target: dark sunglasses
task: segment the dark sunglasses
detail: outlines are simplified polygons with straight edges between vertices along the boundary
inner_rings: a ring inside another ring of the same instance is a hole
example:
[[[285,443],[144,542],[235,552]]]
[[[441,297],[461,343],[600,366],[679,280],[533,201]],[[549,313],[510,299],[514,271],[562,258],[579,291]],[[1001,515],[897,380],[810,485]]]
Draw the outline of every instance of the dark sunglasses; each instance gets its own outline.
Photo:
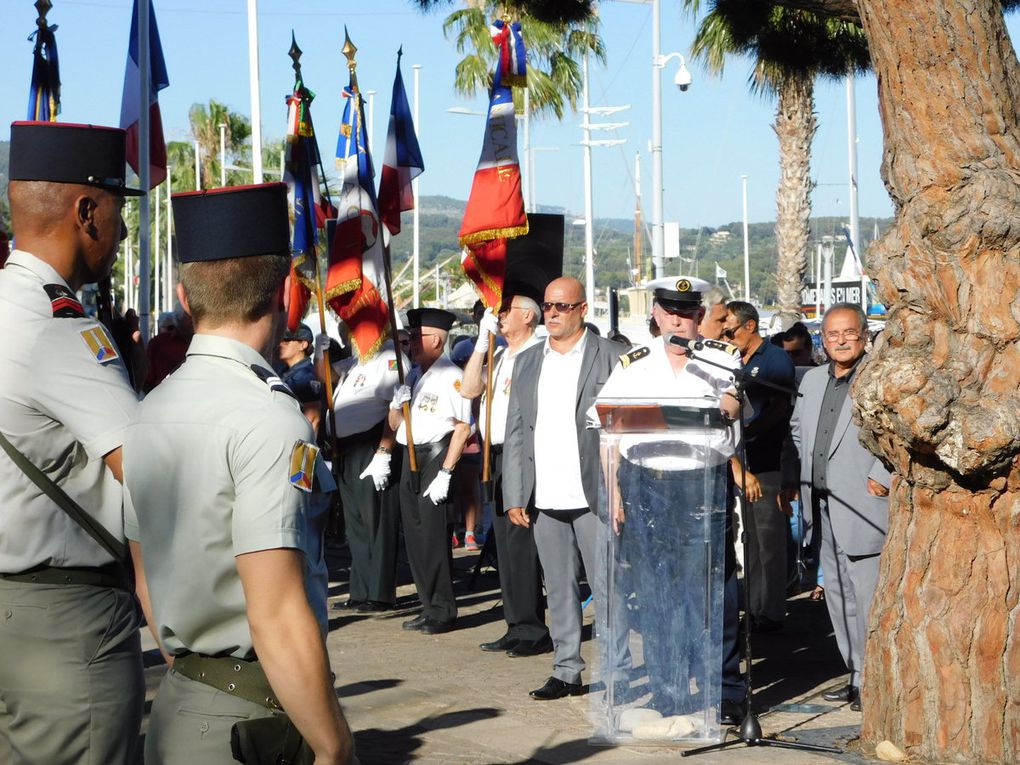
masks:
[[[734,339],[735,335],[739,328],[739,327],[722,330],[721,334],[724,339],[730,340]]]
[[[543,312],[550,312],[554,307],[560,313],[567,313],[573,310],[582,304],[584,301],[574,303],[554,302],[543,302],[541,305]]]

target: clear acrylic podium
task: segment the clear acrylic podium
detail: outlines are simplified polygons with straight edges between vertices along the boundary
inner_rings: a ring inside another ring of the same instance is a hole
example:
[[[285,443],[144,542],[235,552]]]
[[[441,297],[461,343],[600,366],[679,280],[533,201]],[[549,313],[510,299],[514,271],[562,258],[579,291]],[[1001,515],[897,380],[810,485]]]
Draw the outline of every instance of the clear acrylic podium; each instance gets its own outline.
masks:
[[[603,471],[599,512],[606,523],[605,543],[607,616],[600,620],[596,657],[609,656],[608,648],[626,639],[633,662],[629,681],[605,682],[604,692],[591,694],[594,729],[592,744],[663,744],[720,740],[719,711],[721,688],[724,553],[728,459],[732,452],[730,429],[719,410],[688,399],[651,400],[598,399],[597,408],[602,425],[601,448]]]

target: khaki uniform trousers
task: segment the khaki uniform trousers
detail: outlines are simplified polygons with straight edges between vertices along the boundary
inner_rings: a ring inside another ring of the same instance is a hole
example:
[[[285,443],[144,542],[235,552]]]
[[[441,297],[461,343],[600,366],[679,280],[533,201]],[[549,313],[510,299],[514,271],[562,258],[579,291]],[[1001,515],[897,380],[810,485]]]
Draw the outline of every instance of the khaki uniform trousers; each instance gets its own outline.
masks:
[[[171,668],[164,677],[153,702],[145,744],[145,765],[225,765],[235,762],[231,750],[231,730],[235,722],[271,716],[272,712],[268,708],[237,697],[186,677]]]
[[[134,597],[123,590],[82,585],[54,585],[0,581],[0,761],[17,765],[133,765],[143,709],[144,685],[139,633],[140,618]]]

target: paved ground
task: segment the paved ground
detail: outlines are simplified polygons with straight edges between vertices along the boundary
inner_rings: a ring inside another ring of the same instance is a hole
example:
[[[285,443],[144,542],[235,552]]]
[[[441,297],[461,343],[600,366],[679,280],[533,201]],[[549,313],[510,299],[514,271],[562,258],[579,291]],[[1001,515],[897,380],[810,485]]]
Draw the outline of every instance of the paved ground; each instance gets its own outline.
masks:
[[[676,762],[681,747],[644,746],[610,747],[588,745],[590,697],[576,697],[550,702],[531,701],[527,692],[543,683],[551,671],[551,655],[517,659],[481,652],[476,645],[503,634],[497,575],[486,567],[472,589],[469,585],[477,554],[456,552],[460,614],[457,631],[434,637],[400,629],[400,622],[416,613],[413,585],[399,587],[401,610],[370,618],[333,609],[328,643],[339,694],[357,738],[358,752],[363,765],[394,765],[408,762],[483,765],[502,763],[643,763]],[[691,763],[781,763],[795,765],[811,763],[864,762],[854,743],[859,730],[860,714],[821,699],[822,691],[845,682],[842,663],[836,651],[824,606],[799,596],[790,600],[786,630],[755,640],[755,704],[764,730],[785,740],[836,746],[850,751],[840,755],[822,755],[776,748],[742,746],[693,758]],[[346,550],[333,549],[331,603],[346,599]],[[150,651],[151,666],[147,671],[151,698],[165,668]],[[585,642],[585,656],[591,655],[591,643]]]

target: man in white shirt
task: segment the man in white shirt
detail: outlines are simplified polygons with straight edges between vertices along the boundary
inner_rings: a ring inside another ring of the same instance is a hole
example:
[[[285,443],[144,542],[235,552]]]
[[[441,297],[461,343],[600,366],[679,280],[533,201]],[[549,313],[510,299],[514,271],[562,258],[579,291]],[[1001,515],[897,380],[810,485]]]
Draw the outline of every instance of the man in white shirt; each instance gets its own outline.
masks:
[[[408,440],[402,409],[403,402],[410,402],[411,426],[421,490],[416,492],[406,449],[400,485],[400,509],[408,557],[417,592],[423,608],[420,616],[403,623],[404,628],[432,635],[452,631],[457,613],[457,606],[453,591],[449,542],[453,507],[450,487],[452,476],[471,432],[469,402],[460,395],[462,372],[444,352],[449,331],[455,319],[452,313],[440,309],[422,308],[408,311],[412,359],[417,366],[408,377],[406,385],[398,387],[390,405],[389,424],[396,432],[396,441],[406,447]]]
[[[497,318],[489,311],[482,317],[478,341],[464,371],[463,396],[469,399],[482,396],[479,418],[480,435],[486,436],[488,401],[484,394],[486,375],[485,360],[491,333],[499,332],[507,341],[507,346],[496,350],[493,361],[493,381],[491,427],[491,479],[494,487],[495,513],[493,524],[499,567],[500,583],[506,631],[500,639],[480,644],[482,650],[492,652],[505,651],[511,657],[531,656],[552,651],[552,642],[545,624],[541,575],[532,527],[512,524],[507,517],[502,499],[503,455],[504,439],[513,372],[517,355],[540,342],[534,335],[542,310],[534,300],[522,294],[506,294]]]
[[[588,411],[617,361],[623,347],[586,331],[584,322],[587,306],[583,285],[575,278],[563,277],[549,283],[542,306],[548,333],[547,341],[522,352],[517,359],[512,380],[504,448],[503,497],[509,520],[522,528],[534,523],[534,536],[545,577],[555,668],[545,685],[529,694],[540,701],[582,694],[581,673],[585,665],[580,653],[582,615],[578,573],[582,561],[595,596],[597,617],[604,621],[603,564],[598,561],[597,537],[607,531],[596,515],[600,469],[598,429],[589,426]],[[604,665],[611,668],[613,682],[623,682],[629,660],[625,639]]]

